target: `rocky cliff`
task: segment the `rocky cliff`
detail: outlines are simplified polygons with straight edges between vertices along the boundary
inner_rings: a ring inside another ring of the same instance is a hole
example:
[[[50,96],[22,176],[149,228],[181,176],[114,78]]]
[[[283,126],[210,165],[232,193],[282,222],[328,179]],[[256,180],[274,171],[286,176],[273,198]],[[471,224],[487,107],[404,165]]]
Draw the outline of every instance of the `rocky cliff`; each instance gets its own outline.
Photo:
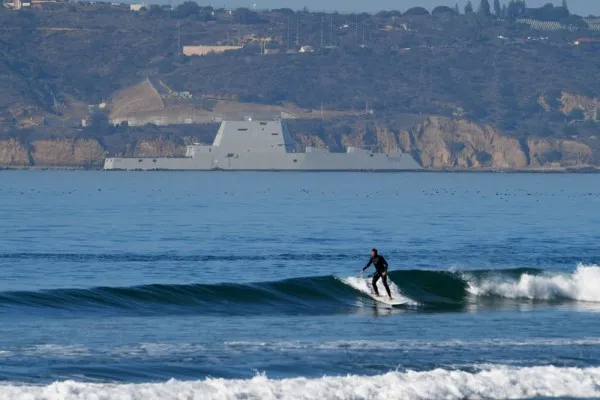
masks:
[[[594,165],[594,152],[586,143],[572,139],[551,139],[530,137],[522,140],[507,136],[490,126],[476,124],[469,121],[432,116],[421,118],[404,125],[392,122],[361,121],[354,124],[352,129],[345,129],[339,132],[328,131],[317,134],[298,132],[293,134],[299,151],[303,151],[307,146],[324,147],[335,149],[351,146],[369,148],[382,152],[390,152],[398,149],[411,154],[424,168],[437,168],[480,169],[484,168],[507,169],[581,168]],[[0,141],[0,166],[12,166],[101,167],[107,153],[99,141],[92,139],[64,139],[37,140],[27,144],[15,139]],[[126,156],[139,157],[182,156],[185,152],[185,144],[193,138],[165,137],[159,136],[151,139],[143,138],[132,140],[118,152]]]
[[[15,139],[11,139],[7,140],[0,140],[0,166],[27,166],[31,164],[29,156],[29,151],[26,145]]]
[[[439,168],[447,167],[472,168],[490,167],[495,168],[513,168],[518,169],[527,167],[529,163],[526,151],[517,139],[507,137],[502,135],[489,126],[482,126],[463,120],[456,121],[443,118],[433,117],[428,119],[423,123],[417,125],[411,129],[400,133],[404,151],[414,154],[423,166]]]
[[[103,164],[106,153],[97,140],[89,139],[78,139],[74,140],[68,139],[57,139],[53,140],[40,140],[32,142],[32,151],[31,156],[35,165],[44,166],[83,167],[89,167]]]
[[[15,139],[4,140],[0,141],[0,166],[5,167],[26,167],[30,166],[49,167],[77,167],[81,168],[98,167],[103,164],[106,152],[97,140],[91,139],[64,139],[58,139],[38,140],[25,144]]]
[[[125,153],[129,156],[134,157],[168,157],[183,156],[186,150],[182,140],[175,140],[160,137],[153,139],[145,139],[139,140],[129,145]]]
[[[424,168],[442,168],[477,169],[486,168],[503,169],[558,168],[584,167],[593,164],[593,153],[589,146],[580,141],[563,139],[529,138],[523,141],[504,135],[489,125],[479,125],[469,121],[452,119],[434,116],[425,118],[409,127],[401,126],[393,122],[387,123],[365,123],[357,124],[352,132],[342,132],[336,137],[328,136],[324,142],[321,137],[307,134],[296,135],[294,139],[302,144],[326,147],[337,141],[344,147],[353,146],[369,148],[382,152],[391,152],[398,149],[411,154]]]
[[[598,110],[600,107],[600,100],[596,98],[592,98],[581,95],[572,94],[570,93],[562,92],[560,99],[560,111],[566,115],[571,115],[576,110],[580,110],[584,120],[593,121],[598,121]]]

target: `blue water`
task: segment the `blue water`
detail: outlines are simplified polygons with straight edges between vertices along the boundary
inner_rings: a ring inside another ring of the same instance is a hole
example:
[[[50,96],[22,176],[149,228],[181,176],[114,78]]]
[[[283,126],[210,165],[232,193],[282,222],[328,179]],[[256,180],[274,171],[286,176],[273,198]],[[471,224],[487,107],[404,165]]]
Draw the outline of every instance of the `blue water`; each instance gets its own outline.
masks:
[[[214,398],[295,398],[285,378],[307,378],[314,386],[303,387],[305,398],[447,398],[476,397],[477,387],[466,381],[444,380],[454,391],[410,393],[415,384],[441,385],[438,373],[459,372],[490,386],[483,398],[600,397],[600,233],[600,175],[542,174],[502,174],[206,173],[4,172],[0,173],[0,398],[17,398],[31,392],[42,398],[92,398],[103,390],[114,390],[108,398],[133,398],[141,392],[123,384],[155,383],[157,390],[140,398]],[[400,294],[412,302],[393,308],[377,303],[346,282],[346,278],[357,277],[375,246],[390,262],[391,278]],[[331,387],[348,375],[357,375],[361,386],[345,395]],[[495,378],[512,374],[516,377],[511,384]],[[54,384],[67,389],[63,392],[47,392]],[[526,391],[543,383],[547,390]],[[364,391],[370,385],[380,385],[376,391]],[[485,381],[481,372],[497,377]],[[408,370],[424,374],[418,380]],[[252,377],[265,373],[265,382]]]

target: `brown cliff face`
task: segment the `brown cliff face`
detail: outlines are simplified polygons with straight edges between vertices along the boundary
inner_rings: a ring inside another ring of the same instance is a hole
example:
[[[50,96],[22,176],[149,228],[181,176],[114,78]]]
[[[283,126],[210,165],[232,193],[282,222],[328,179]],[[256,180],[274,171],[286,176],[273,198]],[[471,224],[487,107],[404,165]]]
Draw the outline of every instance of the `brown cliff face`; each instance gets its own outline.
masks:
[[[90,139],[78,139],[74,140],[68,139],[54,139],[50,140],[39,140],[32,143],[33,150],[32,157],[36,166],[53,166],[76,167],[98,166],[103,164],[105,156],[105,152],[103,148],[96,140]]]
[[[170,141],[160,138],[155,139],[138,140],[133,147],[132,152],[132,157],[176,157],[185,155],[186,149],[183,144]]]
[[[359,123],[352,132],[341,134],[341,142],[344,147],[357,147],[374,149],[374,151],[387,153],[394,152],[401,148],[400,143],[400,139],[395,131],[385,124],[371,124]]]
[[[325,143],[320,137],[307,134],[303,133],[298,133],[300,134],[293,135],[293,138],[296,143],[296,151],[301,152],[305,151],[306,147],[310,147],[321,148],[327,149],[328,147]]]
[[[9,139],[0,141],[0,166],[29,166],[31,163],[29,157],[29,153],[28,148],[16,139]]]
[[[403,133],[404,150],[417,156],[417,160],[425,167],[444,168],[442,167],[476,168],[488,167],[497,168],[524,168],[528,166],[528,158],[518,140],[501,135],[489,126],[482,126],[463,120],[453,120],[437,117],[430,117],[407,132]]]
[[[583,167],[592,164],[592,151],[586,144],[572,140],[531,138],[523,144],[517,139],[503,135],[490,126],[482,126],[466,120],[454,120],[442,117],[428,117],[407,129],[397,129],[393,123],[384,124],[372,123],[357,123],[351,132],[340,133],[339,142],[345,147],[353,146],[372,149],[379,152],[393,152],[399,149],[412,155],[424,168],[460,168],[479,169],[483,168],[504,169]],[[302,143],[318,143],[319,137],[302,134]]]
[[[571,114],[575,110],[579,110],[583,113],[584,119],[593,121],[598,120],[598,110],[600,107],[600,100],[595,98],[590,98],[582,95],[578,95],[562,92],[560,100],[562,104],[562,107],[560,111],[567,115]]]
[[[590,165],[592,161],[592,151],[587,145],[571,140],[540,139],[534,138],[528,138],[527,143],[530,154],[530,166],[535,167],[551,166],[568,167],[577,167]]]

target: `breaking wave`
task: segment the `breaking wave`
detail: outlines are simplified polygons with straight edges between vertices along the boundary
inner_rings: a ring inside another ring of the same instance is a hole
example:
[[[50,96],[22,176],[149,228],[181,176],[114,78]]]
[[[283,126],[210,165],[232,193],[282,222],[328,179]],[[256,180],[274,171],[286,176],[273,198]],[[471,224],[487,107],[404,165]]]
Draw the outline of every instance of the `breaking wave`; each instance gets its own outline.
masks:
[[[600,267],[579,265],[573,274],[538,274],[524,273],[516,280],[506,280],[501,277],[491,278],[478,282],[469,282],[468,291],[477,296],[499,296],[505,298],[541,300],[574,300],[590,302],[600,302]]]
[[[281,400],[302,398],[306,400],[381,399],[430,399],[434,398],[453,399],[519,399],[549,397],[570,397],[587,398],[600,396],[600,368],[562,368],[550,366],[539,366],[524,368],[517,368],[505,366],[490,366],[473,371],[438,369],[420,372],[415,371],[391,372],[376,376],[359,376],[353,375],[341,377],[270,379],[264,375],[258,375],[251,379],[208,379],[196,381],[185,381],[171,380],[159,383],[124,384],[88,383],[71,381],[55,382],[47,386],[29,386],[14,384],[0,385],[0,398],[8,400],[28,398],[42,400],[71,399],[76,400],[99,399],[173,399],[258,399],[262,400],[277,399]]]
[[[367,281],[349,277],[322,276],[245,284],[191,284],[187,285],[157,284],[128,287],[99,287],[95,288],[0,292],[0,313],[6,313],[12,310],[39,310],[46,312],[53,310],[72,312],[83,311],[103,311],[141,314],[172,313],[176,312],[183,313],[227,315],[268,314],[276,313],[291,314],[315,314],[349,312],[365,305],[374,304],[373,300],[362,292],[367,290]],[[459,310],[474,304],[493,307],[508,302],[583,302],[600,303],[600,267],[595,265],[579,265],[572,273],[552,273],[537,269],[486,270],[463,272],[458,271],[414,270],[392,271],[390,275],[393,296],[406,299],[404,307],[413,310]]]

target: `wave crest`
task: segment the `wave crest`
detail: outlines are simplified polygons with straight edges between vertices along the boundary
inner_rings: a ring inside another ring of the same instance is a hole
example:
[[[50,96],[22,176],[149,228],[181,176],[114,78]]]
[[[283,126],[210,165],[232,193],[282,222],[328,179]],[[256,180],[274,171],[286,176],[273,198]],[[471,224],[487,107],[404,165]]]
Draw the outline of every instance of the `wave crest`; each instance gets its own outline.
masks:
[[[591,302],[600,302],[600,267],[595,265],[589,266],[579,264],[574,272],[570,274],[546,274],[536,275],[528,273],[522,274],[518,280],[508,280],[503,277],[490,278],[480,281],[469,281],[468,292],[477,296],[497,296],[514,299],[547,300],[559,300],[564,299]]]
[[[366,281],[351,277],[341,278],[330,276],[296,278],[278,281],[241,284],[157,284],[128,287],[104,287],[73,289],[59,289],[35,291],[0,292],[0,312],[40,310],[45,313],[52,311],[74,313],[95,311],[99,312],[144,314],[187,313],[214,315],[289,314],[319,314],[351,312],[359,307],[375,303],[372,299],[362,292],[368,291]],[[405,306],[413,310],[455,311],[471,307],[475,304],[492,308],[520,300],[545,302],[572,301],[600,303],[600,267],[595,265],[578,265],[574,273],[558,273],[532,269],[486,270],[464,272],[425,270],[403,270],[390,272],[390,286],[395,299],[405,299]],[[381,294],[384,289],[379,282]]]
[[[600,396],[600,368],[561,368],[550,366],[541,366],[522,368],[495,366],[475,372],[442,369],[420,372],[412,371],[388,373],[376,376],[325,377],[316,379],[298,378],[275,380],[262,375],[246,380],[222,379],[207,379],[200,381],[186,381],[170,380],[163,383],[117,384],[86,383],[73,381],[55,382],[46,386],[0,385],[0,397],[7,400],[30,398],[45,400],[54,400],[67,398],[75,400],[108,399],[123,399],[168,400],[200,398],[205,399],[255,399],[259,400],[278,399],[284,400],[301,398],[306,400],[383,399],[403,399],[410,400],[438,398],[450,399],[520,399],[540,397],[577,397],[584,398]]]

